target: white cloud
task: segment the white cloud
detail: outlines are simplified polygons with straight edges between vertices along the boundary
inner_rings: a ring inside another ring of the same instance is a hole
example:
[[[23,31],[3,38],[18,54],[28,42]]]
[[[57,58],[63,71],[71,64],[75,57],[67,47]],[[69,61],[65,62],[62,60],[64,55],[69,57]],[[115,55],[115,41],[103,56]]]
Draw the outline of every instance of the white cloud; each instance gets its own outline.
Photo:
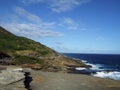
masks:
[[[80,21],[78,20],[73,19],[73,18],[66,17],[61,19],[61,23],[58,24],[58,26],[66,28],[68,30],[73,30],[86,31],[90,31],[90,29]]]
[[[77,48],[71,48],[70,45],[66,46],[64,42],[58,41],[56,43],[55,41],[53,45],[55,46],[52,46],[53,49],[60,52],[65,53],[69,53],[67,52],[71,53],[75,52],[79,52],[79,49]],[[53,43],[53,42],[52,41],[52,43]]]
[[[51,28],[54,28],[56,26],[56,22],[45,22],[40,17],[27,11],[28,11],[21,7],[17,7],[13,9],[15,10],[15,13],[17,13],[17,15],[15,15],[14,14],[11,16],[14,20],[21,20],[22,16],[24,19],[22,19],[22,24],[24,21],[30,22],[32,24],[33,23],[39,24],[39,27],[45,28],[44,29],[51,29]],[[16,18],[18,18],[16,19]],[[26,20],[26,19],[28,19]],[[14,17],[14,18],[13,17]],[[25,19],[25,20],[24,19]]]
[[[39,26],[45,29],[54,29],[57,25],[57,23],[55,22],[43,22],[39,23]]]
[[[30,38],[34,38],[49,37],[56,37],[64,35],[63,34],[59,32],[57,32],[50,30],[44,30],[43,28],[36,24],[26,23],[28,24],[22,23],[23,24],[17,23],[10,23],[12,24],[9,23],[4,25],[3,25],[6,29],[17,35],[22,36],[24,36]]]
[[[42,3],[47,4],[50,9],[54,12],[63,12],[71,10],[78,6],[88,2],[92,0],[22,0],[22,2],[26,5],[27,3],[27,5],[31,4]]]
[[[67,11],[73,9],[74,7],[79,5],[80,4],[80,0],[53,0],[51,5],[50,6],[52,11],[59,12]]]
[[[72,50],[70,49],[63,45],[65,44],[62,42],[56,41],[58,42],[54,42],[54,46],[53,49],[60,52],[67,52],[65,51],[69,52]]]
[[[56,22],[47,22],[43,21],[40,17],[34,14],[29,12],[23,8],[19,7],[15,7],[14,10],[16,12],[11,15],[9,15],[9,16],[11,20],[12,21],[2,23],[1,25],[7,29],[8,30],[16,35],[22,36],[34,39],[36,38],[51,37],[58,37],[63,35],[62,33],[57,31],[56,28],[56,24],[57,26]]]
[[[29,12],[23,8],[19,7],[16,7],[15,10],[15,14],[14,12],[11,16],[11,19],[14,19],[9,23],[3,23],[2,26],[3,26],[8,30],[9,30],[13,33],[17,35],[26,37],[30,38],[34,38],[49,37],[54,37],[63,36],[63,33],[59,32],[57,29],[75,30],[77,30],[79,26],[80,25],[73,20],[74,19],[69,18],[65,18],[59,19],[62,21],[57,21],[47,22],[43,21],[40,17],[34,14]]]
[[[26,18],[31,21],[37,22],[41,21],[40,17],[31,13],[30,13],[23,8],[21,7],[15,7],[15,12],[19,15]]]
[[[43,1],[45,0],[20,0],[21,2],[25,4],[25,5],[38,3]]]
[[[67,25],[67,29],[72,30],[77,30],[79,26],[80,25],[73,20],[74,19],[69,18],[65,18],[63,19],[63,23],[66,27]]]
[[[52,2],[50,6],[52,11],[57,12],[63,12],[71,10],[78,6],[79,6],[90,1],[91,0],[52,0]]]

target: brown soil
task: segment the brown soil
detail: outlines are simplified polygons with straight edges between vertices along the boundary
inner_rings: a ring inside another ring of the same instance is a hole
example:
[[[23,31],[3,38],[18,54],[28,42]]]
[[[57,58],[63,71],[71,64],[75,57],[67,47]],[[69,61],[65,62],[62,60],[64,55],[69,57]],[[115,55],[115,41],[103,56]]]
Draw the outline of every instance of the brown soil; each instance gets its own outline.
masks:
[[[56,72],[49,72],[35,71],[31,70],[30,73],[31,71],[31,75],[33,79],[33,80],[31,84],[31,88],[34,90],[120,90],[120,81],[118,81],[110,79],[104,79],[90,76],[78,74],[70,74],[58,72],[54,73]]]

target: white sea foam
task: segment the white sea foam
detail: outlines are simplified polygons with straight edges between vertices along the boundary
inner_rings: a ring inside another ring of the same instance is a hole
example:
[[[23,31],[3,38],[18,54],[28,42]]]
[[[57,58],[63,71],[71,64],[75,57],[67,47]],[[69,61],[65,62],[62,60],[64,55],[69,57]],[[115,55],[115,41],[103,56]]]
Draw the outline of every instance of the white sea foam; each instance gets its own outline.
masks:
[[[85,70],[87,68],[76,67],[78,68],[74,68],[77,70]]]
[[[101,64],[92,64],[87,62],[87,60],[82,60],[83,63],[85,63],[86,65],[89,65],[92,66],[92,68],[90,68],[91,70],[96,70],[96,74],[92,74],[92,76],[101,77],[101,78],[110,78],[115,80],[120,80],[120,72],[119,71],[110,71],[110,72],[108,72],[104,70],[109,70],[108,68],[106,69],[105,68],[104,65]],[[85,70],[86,68],[80,68],[78,67],[78,68],[76,68],[76,70]],[[110,70],[111,70],[111,69]]]
[[[104,70],[99,68],[103,66],[102,64],[93,64],[89,63],[85,60],[83,60],[81,61],[87,65],[89,65],[93,67],[90,69],[95,70]]]
[[[99,68],[103,66],[100,64],[95,64],[87,63],[88,62],[86,61],[81,60],[83,61],[81,62],[86,62],[86,63],[84,64],[89,65],[93,67],[89,69],[94,70],[100,71],[98,70],[104,70]],[[78,67],[74,69],[78,70],[86,70],[88,68]]]
[[[100,68],[104,65],[100,64],[92,64],[88,63],[86,64],[92,66],[92,68],[90,69],[95,70],[104,70]]]
[[[80,60],[84,63],[87,63],[87,61],[85,60]]]
[[[104,78],[109,78],[117,80],[120,80],[120,72],[116,71],[110,72],[103,71],[101,72],[95,72],[97,73],[92,75],[94,76]]]
[[[81,61],[87,65],[89,65],[93,67],[89,69],[94,70],[103,70],[105,69],[100,69],[100,67],[104,66],[101,64],[92,64],[87,62],[87,60],[83,60]],[[87,68],[80,67],[78,67],[74,69],[78,70],[85,70]]]

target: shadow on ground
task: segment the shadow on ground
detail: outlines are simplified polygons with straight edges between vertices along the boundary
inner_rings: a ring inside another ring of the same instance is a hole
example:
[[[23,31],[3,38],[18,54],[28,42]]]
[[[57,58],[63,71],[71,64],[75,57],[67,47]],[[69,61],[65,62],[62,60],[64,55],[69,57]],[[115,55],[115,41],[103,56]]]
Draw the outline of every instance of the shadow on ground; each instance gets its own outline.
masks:
[[[24,76],[25,75],[24,85],[27,90],[32,90],[30,84],[32,81],[32,77],[30,76],[30,72],[25,72]]]

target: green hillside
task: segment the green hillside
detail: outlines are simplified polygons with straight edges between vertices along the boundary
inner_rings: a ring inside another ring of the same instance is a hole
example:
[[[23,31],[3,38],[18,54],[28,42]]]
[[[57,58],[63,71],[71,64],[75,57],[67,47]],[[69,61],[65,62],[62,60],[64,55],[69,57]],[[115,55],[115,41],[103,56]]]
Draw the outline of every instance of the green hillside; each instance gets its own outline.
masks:
[[[5,28],[0,27],[0,52],[2,55],[0,55],[0,56],[3,60],[4,61],[5,56],[1,56],[4,55],[6,55],[10,56],[10,64],[19,65],[24,65],[29,66],[34,68],[38,68],[43,70],[52,71],[67,71],[68,67],[78,67],[83,66],[81,67],[85,66],[85,67],[87,66],[80,61],[77,61],[64,56],[45,46],[38,42],[36,42],[30,39],[24,37],[20,37],[13,34],[4,29]],[[7,60],[6,58],[5,60]]]
[[[39,63],[43,62],[42,58],[49,57],[52,55],[55,55],[54,51],[43,45],[30,39],[23,37],[19,37],[11,33],[4,29],[5,28],[0,27],[0,52],[3,52],[9,54],[13,59],[15,64],[33,63],[37,63],[35,62]]]

